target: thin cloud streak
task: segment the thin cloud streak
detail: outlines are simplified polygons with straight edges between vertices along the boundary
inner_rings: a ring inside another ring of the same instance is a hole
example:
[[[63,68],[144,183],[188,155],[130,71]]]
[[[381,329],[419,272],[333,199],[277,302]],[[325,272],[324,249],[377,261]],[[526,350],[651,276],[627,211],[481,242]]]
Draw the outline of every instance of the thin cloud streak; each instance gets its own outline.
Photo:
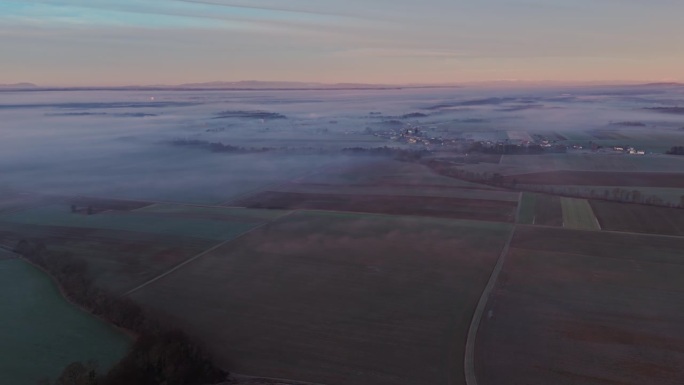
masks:
[[[335,12],[327,12],[297,8],[275,7],[264,6],[246,5],[241,3],[212,1],[208,0],[175,0],[173,1],[186,3],[210,5],[222,7],[272,11],[279,12],[300,14],[304,14],[326,16],[331,16],[354,19],[365,20],[376,20],[378,19],[363,16],[358,14]]]
[[[102,83],[101,79],[116,79],[116,83],[196,82],[218,80],[264,79],[339,82],[411,82],[460,81],[515,78],[578,79],[594,80],[616,72],[627,79],[678,77],[681,71],[676,64],[684,62],[684,51],[675,49],[684,30],[679,20],[684,3],[661,0],[653,7],[630,0],[618,7],[618,0],[578,0],[570,4],[562,0],[485,0],[474,2],[447,0],[347,0],[134,0],[0,0],[0,51],[3,55],[0,83],[75,81],[80,83]],[[156,65],[163,56],[164,76]],[[633,20],[639,20],[640,28],[634,28]]]

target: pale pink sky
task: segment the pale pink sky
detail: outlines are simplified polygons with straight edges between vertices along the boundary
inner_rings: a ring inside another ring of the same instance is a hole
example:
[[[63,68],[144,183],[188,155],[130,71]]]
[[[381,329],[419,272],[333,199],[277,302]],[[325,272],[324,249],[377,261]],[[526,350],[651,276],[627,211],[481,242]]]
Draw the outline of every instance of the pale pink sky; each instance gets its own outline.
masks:
[[[577,0],[572,2],[556,0],[422,0],[289,0],[83,0],[43,1],[7,0],[0,3],[0,83],[31,82],[43,85],[95,85],[174,84],[189,82],[255,80],[387,83],[447,83],[504,80],[544,81],[684,81],[684,49],[680,40],[684,33],[684,2],[677,0]]]

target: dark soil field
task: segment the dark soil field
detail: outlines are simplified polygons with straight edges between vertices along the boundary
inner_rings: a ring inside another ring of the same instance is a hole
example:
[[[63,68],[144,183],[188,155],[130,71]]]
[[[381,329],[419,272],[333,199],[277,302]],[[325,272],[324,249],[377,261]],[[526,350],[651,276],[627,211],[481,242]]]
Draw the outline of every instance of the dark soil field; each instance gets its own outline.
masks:
[[[433,197],[378,195],[319,194],[318,194],[265,191],[236,202],[235,205],[253,208],[327,210],[402,215],[411,215],[478,220],[504,222],[513,222],[518,202],[509,202],[497,200],[467,199],[440,197]]]
[[[684,209],[620,203],[595,200],[591,200],[590,203],[599,222],[604,230],[659,234],[676,235],[684,236]]]
[[[480,385],[518,384],[533,385],[637,385],[648,384],[671,385],[681,384],[684,377],[684,317],[684,290],[680,279],[684,271],[684,239],[645,235],[641,236],[537,227],[519,226],[502,272],[480,328],[476,350],[476,367]]]
[[[464,384],[463,365],[464,344],[472,314],[510,230],[507,224],[411,217],[396,217],[340,213],[298,212],[259,229],[204,256],[134,293],[132,297],[178,324],[205,343],[219,362],[237,373],[337,385],[387,385]]]
[[[515,175],[511,175],[504,177],[505,181],[512,183],[514,180],[520,184],[549,185],[607,186],[625,186],[648,187],[666,187],[679,188],[684,187],[684,173],[672,173],[660,172],[656,173],[640,172],[613,172],[591,171],[551,171],[549,172],[543,172]]]

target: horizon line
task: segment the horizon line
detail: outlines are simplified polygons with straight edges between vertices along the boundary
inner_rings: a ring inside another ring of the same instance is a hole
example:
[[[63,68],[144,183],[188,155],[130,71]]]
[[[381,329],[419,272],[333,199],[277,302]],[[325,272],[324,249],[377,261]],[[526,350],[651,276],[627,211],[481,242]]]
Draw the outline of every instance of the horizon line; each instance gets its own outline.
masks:
[[[238,89],[269,89],[269,83],[272,89],[314,89],[393,88],[424,88],[455,87],[485,85],[507,85],[511,86],[520,85],[603,85],[607,86],[614,85],[684,85],[680,80],[574,80],[570,81],[564,80],[537,80],[515,79],[497,79],[493,80],[486,80],[455,82],[433,82],[385,83],[350,82],[331,82],[276,80],[248,80],[226,81],[220,80],[183,83],[141,84],[108,85],[102,84],[81,85],[49,84],[45,85],[24,81],[9,83],[0,83],[0,87],[8,89],[13,87],[27,89],[43,90],[50,89],[161,89],[165,88],[188,89],[229,89],[233,88]],[[249,87],[250,83],[254,87]]]

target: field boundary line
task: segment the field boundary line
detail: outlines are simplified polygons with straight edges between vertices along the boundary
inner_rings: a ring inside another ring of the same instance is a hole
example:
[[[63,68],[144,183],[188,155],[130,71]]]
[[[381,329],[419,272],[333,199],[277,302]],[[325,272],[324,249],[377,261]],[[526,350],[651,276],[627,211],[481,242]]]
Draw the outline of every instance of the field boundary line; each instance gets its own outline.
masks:
[[[465,222],[487,223],[491,224],[510,225],[515,225],[515,223],[498,221],[477,219],[470,219],[447,217],[441,217],[420,215],[398,214],[373,213],[369,212],[351,211],[330,210],[314,209],[301,208],[300,209],[297,208],[293,209],[284,209],[300,212],[304,212],[338,214],[347,214],[361,216],[393,217],[396,218],[407,218],[430,219],[447,221],[458,222],[458,221]]]
[[[295,213],[297,211],[291,211],[270,221],[265,222],[247,230],[241,233],[236,236],[222,242],[200,253],[195,255],[175,266],[169,270],[153,278],[130,290],[124,293],[123,296],[128,296],[165,277],[171,274],[192,262],[216,250],[221,247],[246,235],[275,221],[279,220]]]
[[[514,221],[514,222],[516,225],[519,221],[520,214],[522,210],[523,198],[523,194],[525,194],[521,191],[518,195],[518,205],[515,216]]]
[[[558,255],[569,258],[574,258],[579,257],[601,259],[606,259],[620,261],[637,261],[638,259],[629,257],[625,258],[613,256],[599,256],[587,254],[581,254],[569,252],[561,251],[550,250],[536,249],[525,247],[516,246],[516,250],[532,252],[547,253],[557,254]],[[644,263],[663,265],[682,267],[684,264],[680,263],[659,261],[657,262],[645,261],[640,261]],[[662,291],[669,291],[667,290],[659,290]]]
[[[153,203],[150,204],[150,205],[137,208],[130,210],[126,210],[129,212],[136,212],[136,211],[152,207],[157,206],[164,203],[155,202]]]
[[[242,380],[249,380],[247,381],[253,380],[257,381],[278,382],[278,385],[326,385],[322,383],[317,383],[304,381],[300,381],[291,379],[277,378],[269,377],[255,376],[233,373],[231,373],[231,378]]]
[[[593,205],[591,205],[591,203],[590,199],[585,199],[589,208],[591,215],[597,227],[598,231],[603,231],[603,229],[601,225],[595,210],[594,209]]]
[[[475,345],[478,332],[481,322],[484,313],[488,302],[497,282],[516,231],[515,224],[505,244],[490,276],[489,280],[482,293],[472,318],[467,337],[465,349],[464,364],[464,368],[465,380],[467,385],[478,385],[475,368]]]
[[[603,229],[599,232],[609,234],[618,234],[636,236],[653,237],[668,238],[675,239],[684,240],[684,235],[656,234],[658,233],[644,233],[623,231],[609,230]],[[597,230],[575,229],[564,227],[544,225],[537,225],[521,224],[519,225],[530,227],[535,227],[568,231],[598,232]]]
[[[0,253],[4,253],[8,254],[9,258],[4,258],[8,260],[15,259],[20,259],[23,257],[19,254],[12,248],[3,244],[0,244]]]

